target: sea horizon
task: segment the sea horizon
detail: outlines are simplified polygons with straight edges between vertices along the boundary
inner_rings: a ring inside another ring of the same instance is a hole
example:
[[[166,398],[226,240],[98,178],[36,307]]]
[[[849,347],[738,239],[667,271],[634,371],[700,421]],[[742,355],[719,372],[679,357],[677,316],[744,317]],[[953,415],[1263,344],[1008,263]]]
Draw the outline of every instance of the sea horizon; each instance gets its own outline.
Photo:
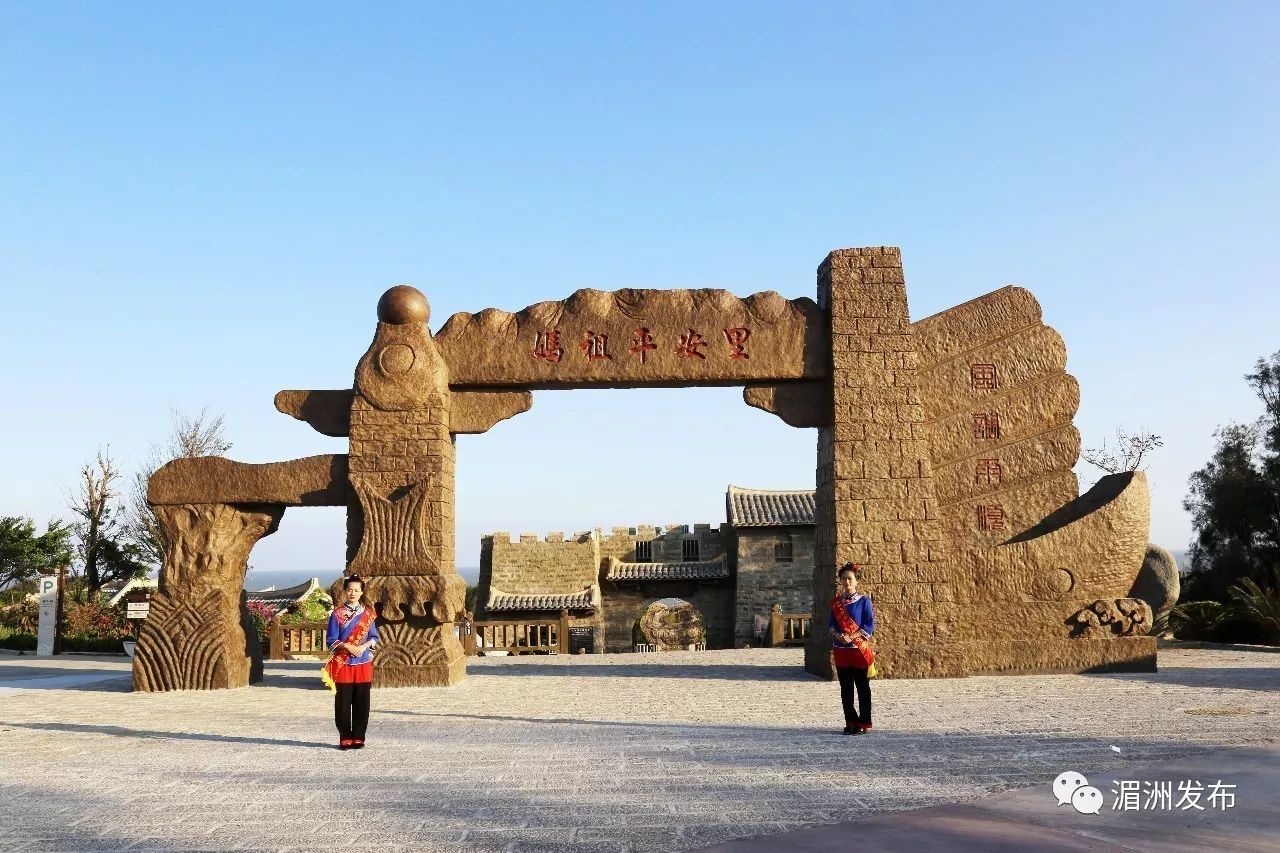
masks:
[[[327,587],[340,576],[341,570],[331,571],[283,570],[262,570],[250,569],[246,574],[244,589],[257,591],[271,589],[282,589],[305,583],[312,577],[316,577],[322,587]],[[478,581],[479,567],[458,567],[457,572],[469,585],[475,585]]]

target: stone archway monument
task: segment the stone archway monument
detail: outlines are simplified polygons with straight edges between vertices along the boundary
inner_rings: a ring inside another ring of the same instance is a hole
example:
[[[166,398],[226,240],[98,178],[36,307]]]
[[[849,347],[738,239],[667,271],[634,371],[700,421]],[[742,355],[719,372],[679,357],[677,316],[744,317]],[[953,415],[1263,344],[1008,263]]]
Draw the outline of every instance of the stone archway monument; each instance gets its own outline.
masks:
[[[1128,596],[1145,554],[1150,504],[1141,473],[1108,477],[1082,498],[1073,472],[1080,441],[1072,422],[1080,397],[1060,336],[1041,322],[1039,305],[1027,290],[1009,287],[912,324],[899,253],[891,247],[833,251],[818,269],[818,301],[764,292],[743,299],[722,290],[580,290],[564,301],[538,303],[514,314],[494,309],[454,315],[432,336],[426,297],[409,286],[392,287],[380,300],[374,342],[358,362],[352,389],[279,392],[275,406],[327,435],[350,437],[349,453],[256,465],[216,458],[176,460],[155,473],[148,492],[167,533],[166,563],[134,659],[135,690],[202,689],[244,686],[254,677],[256,643],[248,642],[239,595],[250,547],[275,529],[288,506],[334,505],[348,508],[348,564],[368,580],[366,599],[377,608],[382,638],[374,674],[380,686],[448,685],[465,677],[465,658],[451,626],[462,611],[465,588],[454,567],[454,437],[478,433],[530,408],[535,389],[743,385],[746,403],[775,414],[792,426],[817,428],[815,619],[805,667],[830,677],[826,608],[839,562],[858,561],[877,608],[880,669],[889,676],[943,676],[992,671],[1044,671],[1155,667],[1155,641],[1144,636],[1151,614]]]

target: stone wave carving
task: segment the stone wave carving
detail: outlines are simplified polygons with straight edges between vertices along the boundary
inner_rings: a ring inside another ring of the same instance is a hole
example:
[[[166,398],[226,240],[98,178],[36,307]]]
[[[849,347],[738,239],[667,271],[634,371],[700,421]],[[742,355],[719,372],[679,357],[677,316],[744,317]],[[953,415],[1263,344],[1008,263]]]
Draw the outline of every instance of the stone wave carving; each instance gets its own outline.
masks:
[[[238,618],[233,622],[227,618],[232,605],[221,590],[208,590],[203,597],[177,597],[160,592],[152,594],[148,616],[144,623],[135,654],[133,672],[133,688],[138,691],[203,690],[246,686],[249,678],[249,659],[244,656],[244,636],[238,629]]]
[[[989,547],[1041,520],[1044,513],[1078,498],[1078,483],[1072,470],[1079,458],[1080,438],[1073,421],[1080,402],[1078,382],[1065,371],[1067,352],[1060,334],[1043,323],[1040,305],[1030,292],[1020,287],[1006,287],[911,324],[919,362],[920,387],[943,524],[954,547]],[[1035,491],[1031,503],[1009,493]]]
[[[1152,624],[1152,614],[1150,606],[1144,600],[1133,598],[1119,598],[1096,601],[1072,614],[1066,621],[1072,638],[1098,639],[1108,636],[1133,636],[1147,634]]]

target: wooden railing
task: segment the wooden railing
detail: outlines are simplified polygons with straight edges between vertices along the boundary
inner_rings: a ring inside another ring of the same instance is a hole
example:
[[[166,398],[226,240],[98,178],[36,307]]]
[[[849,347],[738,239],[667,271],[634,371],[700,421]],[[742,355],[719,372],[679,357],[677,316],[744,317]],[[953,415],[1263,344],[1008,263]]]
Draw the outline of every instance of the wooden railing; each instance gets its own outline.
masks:
[[[568,654],[569,634],[569,615],[567,610],[562,610],[557,620],[475,621],[466,613],[457,623],[465,654],[469,656],[481,655],[496,651],[506,651],[512,655],[527,654]]]
[[[278,622],[274,622],[269,633],[268,660],[284,660],[296,655],[328,656],[325,640],[326,622],[311,622],[282,625]]]
[[[812,617],[812,613],[782,613],[780,605],[775,604],[772,608],[770,618],[770,645],[774,647],[797,646],[804,646],[810,632]]]
[[[557,620],[474,621],[468,613],[458,621],[460,639],[467,655],[474,656],[492,651],[505,651],[512,655],[527,654],[568,654],[569,642],[569,614],[563,610]],[[296,655],[328,656],[325,640],[326,622],[284,624],[272,623],[267,639],[266,658],[272,660],[284,660]]]

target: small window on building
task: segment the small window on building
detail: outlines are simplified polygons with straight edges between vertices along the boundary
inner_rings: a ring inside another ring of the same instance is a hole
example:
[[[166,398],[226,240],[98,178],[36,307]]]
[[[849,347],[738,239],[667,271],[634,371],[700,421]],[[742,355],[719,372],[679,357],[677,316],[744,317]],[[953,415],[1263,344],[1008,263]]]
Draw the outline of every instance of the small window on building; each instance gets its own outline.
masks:
[[[698,562],[700,559],[700,542],[696,539],[686,539],[682,541],[682,562]]]
[[[635,557],[634,561],[638,563],[647,563],[653,561],[652,552],[652,540],[648,541],[637,541],[635,544]]]
[[[776,542],[774,546],[774,558],[776,562],[793,562],[793,544],[790,538],[782,541]]]

